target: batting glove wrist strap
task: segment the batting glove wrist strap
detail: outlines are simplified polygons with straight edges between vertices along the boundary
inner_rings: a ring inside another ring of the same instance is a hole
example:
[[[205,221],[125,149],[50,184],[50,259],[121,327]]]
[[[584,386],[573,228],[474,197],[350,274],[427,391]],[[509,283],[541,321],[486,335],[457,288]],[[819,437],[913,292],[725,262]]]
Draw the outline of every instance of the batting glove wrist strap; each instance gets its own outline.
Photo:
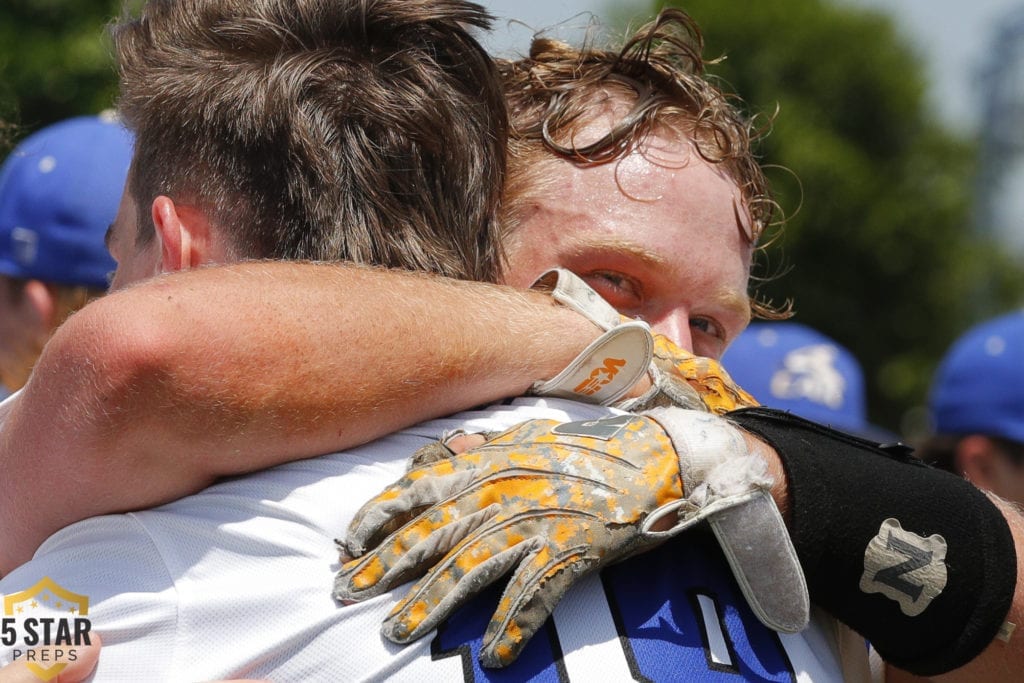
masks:
[[[644,414],[654,419],[665,429],[678,455],[686,497],[659,507],[645,521],[641,530],[647,538],[675,535],[701,521],[708,521],[753,612],[766,625],[775,630],[790,633],[802,630],[809,621],[809,596],[804,576],[784,522],[770,494],[772,481],[763,458],[750,454],[740,431],[724,419],[710,414],[672,409],[653,409]],[[668,530],[654,531],[669,514],[676,517],[676,523]]]
[[[618,400],[645,374],[650,366],[653,352],[653,341],[648,324],[643,322],[626,320],[581,279],[567,270],[557,268],[542,275],[533,286],[534,290],[547,291],[559,303],[581,314],[605,332],[587,347],[561,372],[552,379],[537,381],[531,388],[530,394],[576,400],[604,405],[608,405]]]

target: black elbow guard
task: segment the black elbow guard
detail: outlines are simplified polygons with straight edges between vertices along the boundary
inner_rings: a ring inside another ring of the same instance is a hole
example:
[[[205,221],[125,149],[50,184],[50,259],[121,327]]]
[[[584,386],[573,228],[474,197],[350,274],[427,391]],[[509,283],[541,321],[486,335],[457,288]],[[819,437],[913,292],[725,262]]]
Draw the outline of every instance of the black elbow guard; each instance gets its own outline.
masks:
[[[792,538],[807,579],[812,601],[864,636],[887,662],[917,675],[938,675],[962,666],[978,655],[997,635],[1010,608],[1016,583],[1016,553],[1009,525],[998,508],[981,491],[960,477],[929,467],[911,456],[907,447],[885,448],[776,410],[755,408],[731,412],[728,419],[770,444],[778,452],[787,474]]]

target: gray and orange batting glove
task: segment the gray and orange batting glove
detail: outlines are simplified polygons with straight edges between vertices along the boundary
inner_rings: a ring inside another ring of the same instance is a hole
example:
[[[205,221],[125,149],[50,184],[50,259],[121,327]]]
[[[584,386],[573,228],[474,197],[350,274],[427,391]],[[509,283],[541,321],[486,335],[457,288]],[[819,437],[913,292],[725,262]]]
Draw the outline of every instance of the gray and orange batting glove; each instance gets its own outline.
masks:
[[[658,407],[645,415],[623,415],[585,422],[563,423],[539,419],[519,425],[478,448],[415,469],[364,506],[353,521],[343,548],[354,560],[344,565],[335,582],[335,597],[346,601],[369,598],[429,571],[394,608],[382,627],[386,638],[401,644],[425,635],[468,599],[512,571],[512,576],[486,632],[481,657],[484,666],[501,667],[513,661],[571,585],[586,574],[652,547],[702,520],[712,527],[754,612],[771,628],[792,633],[806,626],[809,607],[805,582],[781,517],[768,492],[771,482],[763,459],[749,453],[741,432],[721,417],[700,411]]]
[[[740,408],[755,407],[760,405],[753,396],[736,384],[721,365],[716,360],[697,356],[680,348],[666,337],[656,333],[653,337],[654,344],[651,364],[649,369],[652,385],[651,389],[642,396],[618,401],[612,404],[616,408],[633,412],[639,412],[653,408],[673,406],[707,411],[720,415]]]
[[[634,412],[654,407],[673,405],[723,414],[732,410],[759,405],[756,400],[733,381],[717,361],[697,356],[680,348],[662,335],[651,335],[647,324],[622,316],[579,277],[565,269],[553,269],[543,274],[533,285],[534,290],[548,292],[555,301],[581,314],[605,332],[576,357],[568,367],[552,379],[535,382],[529,393],[541,396],[550,396],[612,406]],[[640,397],[622,398],[645,373],[650,377],[652,387]]]

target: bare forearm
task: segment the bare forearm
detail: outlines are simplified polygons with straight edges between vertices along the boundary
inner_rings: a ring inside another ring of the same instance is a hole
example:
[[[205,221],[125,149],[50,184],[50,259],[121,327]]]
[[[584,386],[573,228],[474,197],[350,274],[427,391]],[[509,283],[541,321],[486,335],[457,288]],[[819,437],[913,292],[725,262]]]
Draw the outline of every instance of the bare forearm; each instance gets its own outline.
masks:
[[[589,322],[551,303],[547,297],[481,284],[347,267],[264,263],[255,263],[167,278],[130,291],[131,302],[107,301],[116,313],[125,308],[142,311],[159,329],[159,341],[137,361],[125,393],[125,410],[155,429],[169,429],[182,450],[201,460],[195,464],[205,470],[209,456],[193,453],[204,442],[226,452],[209,474],[228,474],[355,445],[415,422],[525,391],[533,380],[556,373],[597,333]],[[122,417],[122,429],[139,424]],[[156,449],[162,458],[167,452],[165,442]],[[137,336],[151,336],[145,328]]]
[[[0,449],[6,480],[0,520],[15,538],[4,540],[5,567],[22,560],[45,536],[68,523],[95,514],[153,505],[195,491],[219,476],[243,472],[356,445],[417,422],[525,391],[534,380],[554,375],[598,334],[584,318],[553,304],[546,296],[486,285],[348,267],[257,262],[160,278],[100,300],[73,317],[51,342],[4,429]],[[47,490],[28,483],[34,471],[58,479]]]

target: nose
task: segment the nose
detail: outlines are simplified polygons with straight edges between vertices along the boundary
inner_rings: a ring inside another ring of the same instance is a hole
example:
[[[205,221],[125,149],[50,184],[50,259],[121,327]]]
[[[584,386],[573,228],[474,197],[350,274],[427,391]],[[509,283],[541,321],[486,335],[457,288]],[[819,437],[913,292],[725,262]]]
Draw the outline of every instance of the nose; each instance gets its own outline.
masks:
[[[690,352],[694,352],[688,312],[684,309],[677,308],[658,318],[649,321],[653,331],[668,338],[681,348]]]

